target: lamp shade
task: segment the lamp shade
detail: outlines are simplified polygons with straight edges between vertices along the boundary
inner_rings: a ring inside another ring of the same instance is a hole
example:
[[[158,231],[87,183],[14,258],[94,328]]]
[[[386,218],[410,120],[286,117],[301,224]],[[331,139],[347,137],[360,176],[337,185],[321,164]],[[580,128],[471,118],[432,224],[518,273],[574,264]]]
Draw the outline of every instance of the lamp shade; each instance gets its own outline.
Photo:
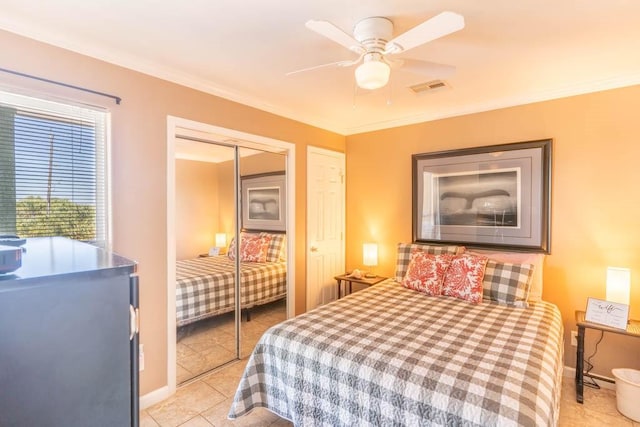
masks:
[[[215,237],[215,241],[216,247],[226,247],[226,234],[224,233],[216,233]]]
[[[630,293],[630,269],[627,268],[607,267],[606,290],[606,300],[609,301],[629,305]]]
[[[376,243],[363,243],[363,265],[368,266],[376,266],[378,263],[378,247]]]
[[[390,68],[387,63],[377,60],[372,60],[366,61],[356,68],[355,73],[356,82],[358,86],[364,89],[372,90],[384,87],[388,82],[390,74]]]

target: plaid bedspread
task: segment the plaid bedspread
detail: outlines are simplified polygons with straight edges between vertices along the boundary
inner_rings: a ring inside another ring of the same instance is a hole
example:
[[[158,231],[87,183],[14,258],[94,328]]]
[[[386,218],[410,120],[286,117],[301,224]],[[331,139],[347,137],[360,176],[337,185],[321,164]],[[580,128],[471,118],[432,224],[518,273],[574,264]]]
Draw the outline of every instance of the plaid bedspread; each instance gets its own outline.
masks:
[[[233,311],[235,306],[234,271],[234,262],[225,256],[215,256],[177,261],[176,270],[176,304],[177,326],[183,326],[205,318]],[[263,263],[241,262],[241,308],[247,308],[277,300],[286,296],[286,262],[269,262]]]
[[[405,288],[389,280],[274,326],[264,334],[252,353],[230,409],[229,418],[234,419],[258,407],[264,407],[299,426],[416,426],[431,425],[454,426],[541,426],[557,424],[561,389],[563,328],[560,313],[556,306],[545,302],[536,303],[525,309],[486,303],[474,305],[449,297],[429,297]]]

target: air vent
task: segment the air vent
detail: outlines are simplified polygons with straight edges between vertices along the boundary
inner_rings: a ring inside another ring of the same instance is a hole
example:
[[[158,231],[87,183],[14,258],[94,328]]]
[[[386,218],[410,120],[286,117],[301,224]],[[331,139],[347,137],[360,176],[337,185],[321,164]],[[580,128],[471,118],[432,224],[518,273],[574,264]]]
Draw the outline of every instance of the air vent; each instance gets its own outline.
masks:
[[[417,94],[421,94],[429,92],[429,93],[446,89],[450,89],[451,87],[449,84],[441,80],[435,80],[427,82],[421,83],[415,85],[409,86],[410,90]]]

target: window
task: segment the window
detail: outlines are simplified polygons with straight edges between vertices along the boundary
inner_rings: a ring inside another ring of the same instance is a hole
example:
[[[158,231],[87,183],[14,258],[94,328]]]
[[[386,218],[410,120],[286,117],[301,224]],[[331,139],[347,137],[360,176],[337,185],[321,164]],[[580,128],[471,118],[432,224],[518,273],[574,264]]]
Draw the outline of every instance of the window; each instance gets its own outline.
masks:
[[[59,236],[85,241],[106,247],[109,240],[106,159],[107,128],[110,115],[106,112],[3,92],[0,92],[0,234],[16,234],[22,237],[36,237]]]

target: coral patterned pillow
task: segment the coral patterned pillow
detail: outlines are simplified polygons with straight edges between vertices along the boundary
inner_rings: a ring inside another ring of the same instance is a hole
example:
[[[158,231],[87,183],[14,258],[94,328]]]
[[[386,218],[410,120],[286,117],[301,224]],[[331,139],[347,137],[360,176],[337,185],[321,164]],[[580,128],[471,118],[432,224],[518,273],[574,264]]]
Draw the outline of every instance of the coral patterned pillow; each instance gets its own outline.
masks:
[[[488,257],[466,254],[462,254],[453,258],[446,272],[442,289],[442,295],[455,297],[476,304],[482,302],[483,296],[483,280]]]
[[[465,248],[461,246],[444,246],[410,243],[398,243],[397,248],[397,260],[396,265],[395,280],[401,283],[405,275],[411,258],[411,254],[416,250],[420,250],[433,255],[448,254],[456,255],[465,251]]]
[[[240,250],[240,260],[247,262],[266,262],[267,254],[271,240],[271,236],[253,235],[243,235],[241,239]]]
[[[405,275],[402,281],[402,285],[407,288],[421,292],[431,296],[436,296],[441,294],[443,280],[448,267],[455,255],[447,254],[432,255],[420,250],[415,250],[411,252],[409,264]]]
[[[235,260],[236,245],[236,239],[234,236],[231,240],[227,253],[228,258],[232,260]],[[240,232],[241,240],[246,238],[248,234],[244,232]],[[254,236],[257,234],[252,234],[250,235]]]

